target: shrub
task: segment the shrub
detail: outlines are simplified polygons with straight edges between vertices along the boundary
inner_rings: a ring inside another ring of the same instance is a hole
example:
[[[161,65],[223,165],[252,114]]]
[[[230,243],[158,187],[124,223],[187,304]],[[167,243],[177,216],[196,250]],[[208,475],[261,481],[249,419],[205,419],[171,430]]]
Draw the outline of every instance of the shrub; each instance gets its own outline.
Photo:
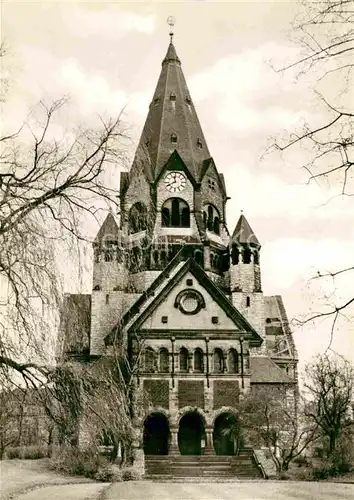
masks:
[[[21,447],[8,447],[5,452],[6,454],[6,458],[10,460],[15,459],[17,459],[21,457]]]
[[[38,459],[43,458],[48,456],[48,452],[47,447],[43,446],[34,446],[36,445],[32,446],[23,447],[21,455],[21,458],[26,459]]]
[[[330,477],[334,477],[337,476],[337,472],[335,467],[331,466],[323,466],[321,467],[314,467],[312,471],[312,478],[315,480],[321,480],[326,479]]]
[[[343,474],[344,474],[351,471],[352,469],[351,458],[351,452],[344,448],[337,450],[337,452],[336,453],[332,455],[331,459],[333,467],[337,473],[338,475]]]
[[[303,469],[297,472],[296,476],[296,480],[303,481],[309,481],[314,479],[313,475],[313,471],[309,468],[305,469]]]
[[[73,447],[66,447],[57,456],[50,461],[50,467],[54,470],[73,475],[80,475],[91,478],[95,478],[95,476],[98,472],[100,468],[106,465],[107,461],[96,453],[92,451],[82,451]]]
[[[289,480],[289,476],[286,472],[282,471],[284,472],[279,473],[278,478],[280,480]]]
[[[325,454],[325,451],[323,447],[315,447],[314,450],[314,457],[319,458],[323,458]]]
[[[98,481],[103,482],[118,482],[122,481],[122,474],[121,470],[117,467],[113,465],[109,464],[106,465],[102,467],[100,467],[98,471],[95,475],[95,479]]]
[[[301,455],[297,457],[293,460],[294,463],[298,465],[298,467],[302,467],[303,466],[308,467],[310,465],[308,459],[307,460],[306,456]]]
[[[122,477],[123,481],[129,481],[140,480],[141,478],[138,472],[133,468],[127,468],[122,470]]]

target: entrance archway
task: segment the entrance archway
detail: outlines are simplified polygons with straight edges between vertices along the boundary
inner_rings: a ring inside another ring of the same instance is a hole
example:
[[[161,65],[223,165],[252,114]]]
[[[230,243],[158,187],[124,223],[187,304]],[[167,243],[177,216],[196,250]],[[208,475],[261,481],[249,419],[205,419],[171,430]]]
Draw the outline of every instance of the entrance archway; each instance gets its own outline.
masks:
[[[144,451],[145,455],[167,455],[168,453],[169,437],[170,433],[169,428],[169,424],[168,420],[165,415],[160,413],[156,413],[148,416],[144,423]]]
[[[216,455],[221,455],[228,456],[237,454],[240,447],[240,437],[241,439],[240,428],[237,419],[232,413],[223,413],[217,417],[214,424],[213,439],[214,448]]]
[[[181,455],[201,455],[202,451],[202,440],[205,440],[205,432],[204,423],[202,417],[196,412],[190,412],[183,416],[180,421],[179,427],[178,438],[178,442],[179,448]]]

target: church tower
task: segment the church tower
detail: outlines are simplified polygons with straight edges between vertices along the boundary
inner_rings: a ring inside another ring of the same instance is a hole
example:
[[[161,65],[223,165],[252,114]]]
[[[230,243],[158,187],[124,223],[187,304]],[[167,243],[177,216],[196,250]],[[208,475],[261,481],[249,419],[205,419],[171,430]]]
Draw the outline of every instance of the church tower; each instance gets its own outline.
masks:
[[[181,63],[171,40],[165,57],[162,62],[162,67],[130,173],[123,174],[120,193],[122,218],[121,227],[131,249],[131,258],[129,265],[131,284],[137,293],[142,293],[164,268],[169,261],[183,248],[216,279],[223,280],[223,275],[229,237],[225,223],[225,205],[227,197],[223,176],[219,174],[210,155],[204,135],[181,68]]]
[[[90,354],[94,356],[101,355],[104,350],[104,337],[117,323],[122,315],[125,308],[125,292],[127,280],[126,254],[123,250],[123,235],[112,213],[109,213],[106,218],[97,235],[93,244],[94,250],[93,278],[91,301]]]
[[[264,299],[261,284],[260,255],[261,245],[244,215],[242,213],[231,237],[230,287],[233,305],[244,315],[260,335],[265,339],[265,328]],[[263,351],[265,346],[265,341],[263,345]]]
[[[238,429],[240,405],[243,397],[251,390],[280,387],[286,397],[297,390],[297,354],[281,296],[264,297],[261,284],[260,256],[261,246],[245,215],[241,214],[231,237],[226,224],[225,209],[227,198],[225,182],[210,153],[171,37],[130,172],[122,172],[120,179],[120,219],[109,213],[94,241],[92,297],[74,297],[75,301],[67,300],[67,313],[72,318],[70,303],[82,303],[81,316],[90,317],[89,352],[88,359],[106,356],[108,362],[113,351],[124,354],[124,366],[129,365],[132,376],[132,409],[135,437],[133,445],[135,461],[144,464],[147,474],[161,474],[161,464],[168,475],[173,475],[183,462],[189,473],[218,475],[218,469],[211,471],[216,462],[208,460],[207,455],[229,456],[239,454],[243,445],[244,461],[224,459],[223,465],[232,477],[239,466],[239,474],[245,476],[255,467],[255,474],[260,474],[252,457],[251,443],[245,443],[241,432],[236,436],[227,433],[228,425]],[[182,460],[180,455],[206,455],[191,462]],[[168,461],[155,460],[154,455],[171,455]],[[65,335],[71,340],[70,322]]]

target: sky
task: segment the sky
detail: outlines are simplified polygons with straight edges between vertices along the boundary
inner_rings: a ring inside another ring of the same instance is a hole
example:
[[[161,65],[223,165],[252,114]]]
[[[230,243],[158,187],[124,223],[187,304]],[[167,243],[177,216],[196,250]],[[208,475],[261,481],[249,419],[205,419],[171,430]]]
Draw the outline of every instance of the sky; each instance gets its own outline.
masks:
[[[70,96],[70,120],[93,125],[98,116],[116,116],[124,107],[124,119],[131,137],[131,153],[137,144],[154,90],[169,40],[166,19],[171,15],[176,18],[174,42],[211,153],[219,171],[224,173],[228,192],[227,220],[231,233],[242,209],[262,245],[261,263],[264,294],[282,294],[293,329],[302,367],[316,354],[325,350],[330,340],[331,320],[324,320],[298,328],[296,321],[317,312],[326,310],[333,303],[341,304],[351,294],[353,287],[350,273],[323,283],[316,279],[317,272],[333,271],[353,265],[354,242],[352,225],[354,206],[351,197],[338,197],[336,185],[308,183],[308,175],[303,167],[308,158],[305,150],[297,149],[282,155],[268,150],[275,138],[280,140],[290,131],[298,129],[305,121],[314,124],[322,123],[323,111],[312,92],[312,77],[296,78],[296,71],[280,73],[273,70],[299,57],[299,48],[289,40],[289,29],[299,7],[295,1],[229,2],[188,1],[180,2],[97,2],[3,1],[1,9],[1,36],[9,49],[3,68],[10,83],[2,113],[8,127],[16,128],[38,101]],[[332,348],[354,361],[354,329],[351,321],[352,311],[336,323]],[[89,277],[78,285],[75,279],[69,280],[68,291],[91,292]],[[98,226],[92,226],[92,239]],[[117,189],[119,184],[119,170],[117,166]]]

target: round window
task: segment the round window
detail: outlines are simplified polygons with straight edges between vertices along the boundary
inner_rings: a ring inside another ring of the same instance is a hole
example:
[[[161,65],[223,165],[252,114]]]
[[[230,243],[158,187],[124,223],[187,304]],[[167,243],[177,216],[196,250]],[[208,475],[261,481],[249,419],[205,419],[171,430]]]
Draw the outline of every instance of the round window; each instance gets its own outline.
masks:
[[[205,308],[205,302],[202,296],[199,291],[193,290],[182,290],[177,296],[174,305],[183,313],[189,315],[197,314],[201,308]]]
[[[199,301],[198,301],[195,295],[196,294],[188,293],[182,298],[181,303],[181,305],[184,311],[188,313],[192,313],[195,312],[199,305]]]

